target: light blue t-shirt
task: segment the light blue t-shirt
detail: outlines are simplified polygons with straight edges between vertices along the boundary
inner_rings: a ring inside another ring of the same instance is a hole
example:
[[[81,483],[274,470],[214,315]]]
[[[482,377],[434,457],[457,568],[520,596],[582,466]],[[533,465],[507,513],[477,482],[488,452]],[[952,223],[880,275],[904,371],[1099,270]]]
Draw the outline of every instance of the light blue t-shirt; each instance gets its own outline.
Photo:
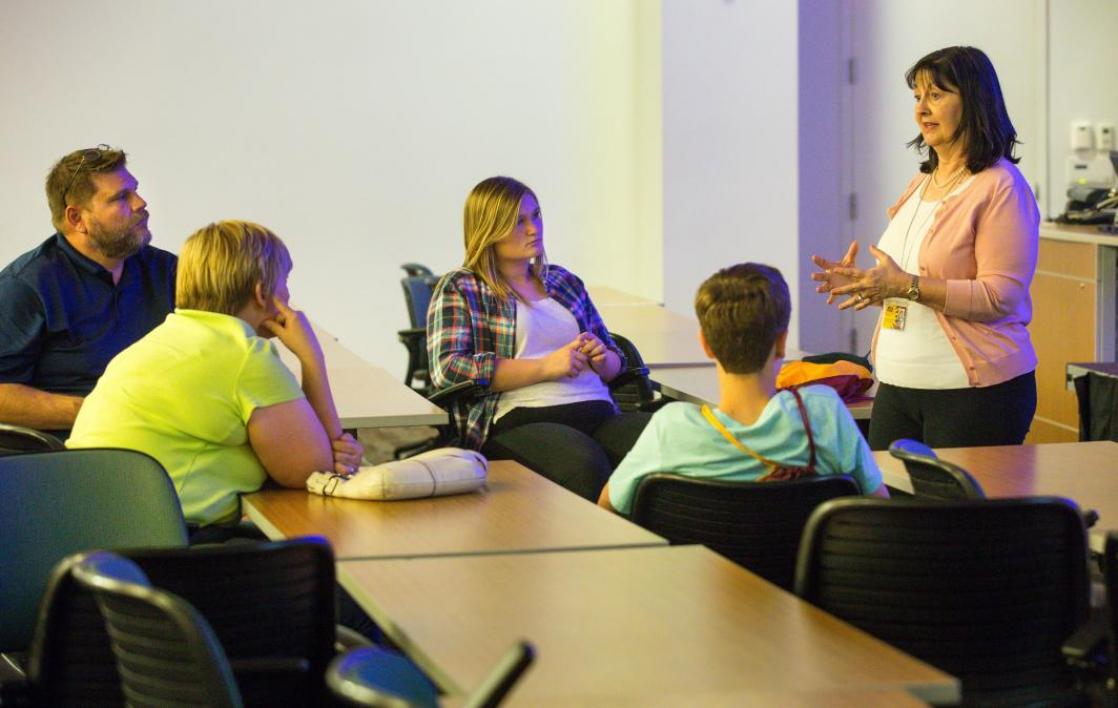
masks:
[[[769,473],[767,467],[735,447],[702,416],[700,407],[680,402],[666,405],[654,415],[633,447],[609,479],[610,504],[621,513],[630,513],[635,491],[642,477],[659,472],[730,481],[755,481]],[[831,387],[817,385],[798,388],[810,420],[816,448],[816,470],[818,474],[851,474],[866,495],[875,492],[882,485],[882,476],[865,441],[846,406]],[[805,466],[809,459],[808,440],[794,395],[783,390],[772,397],[754,424],[746,426],[713,407],[715,415],[733,435],[760,455],[790,466]]]

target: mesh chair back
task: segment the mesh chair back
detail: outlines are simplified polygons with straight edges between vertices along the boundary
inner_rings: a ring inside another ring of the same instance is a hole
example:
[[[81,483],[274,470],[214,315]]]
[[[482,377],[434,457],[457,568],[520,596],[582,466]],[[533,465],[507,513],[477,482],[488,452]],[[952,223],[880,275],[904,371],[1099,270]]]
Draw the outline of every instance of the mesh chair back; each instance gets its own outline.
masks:
[[[912,482],[914,496],[941,499],[985,499],[985,494],[979,482],[964,469],[952,463],[939,459],[932,450],[922,443],[908,439],[898,439],[890,445],[889,451],[892,456],[903,461]]]
[[[231,664],[242,697],[248,705],[312,705],[320,702],[325,692],[324,672],[334,653],[335,626],[333,554],[322,539],[306,538],[286,542],[233,544],[182,549],[146,549],[120,552],[141,568],[153,584],[186,600],[206,618],[222,645]],[[44,601],[27,671],[41,705],[120,705],[123,699],[100,614],[90,594],[74,581],[70,573],[83,557],[74,555],[55,568]]]
[[[128,706],[178,706],[233,707],[242,705],[225,653],[206,621],[189,603],[170,593],[152,588],[141,570],[132,562],[108,552],[93,552],[81,561],[73,570],[75,580],[94,594],[105,621],[120,674],[123,692]]]
[[[439,278],[427,268],[419,264],[405,263],[402,267],[408,275],[401,280],[409,320],[410,328],[398,331],[398,338],[408,351],[407,369],[405,375],[405,383],[426,397],[431,390],[426,333],[426,317],[433,290]]]
[[[65,446],[58,438],[45,432],[25,427],[0,423],[0,456],[30,452],[47,452],[64,450]]]
[[[418,275],[409,275],[402,279],[401,282],[408,311],[410,326],[414,328],[425,328],[428,308],[434,287],[438,281],[438,277],[429,272]]]
[[[65,556],[91,548],[115,548],[149,546],[180,547],[187,545],[186,529],[177,495],[169,477],[157,460],[137,451],[108,449],[85,449],[45,453],[31,453],[0,458],[0,535],[5,547],[0,559],[0,651],[25,651],[31,642],[37,606],[52,568]]]
[[[671,474],[653,474],[643,479],[636,490],[632,513],[633,521],[676,544],[695,543],[702,544],[783,588],[792,589],[798,548],[803,528],[812,511],[821,503],[833,498],[861,494],[857,482],[848,475],[823,476],[776,482],[732,482],[692,478]]]
[[[425,265],[413,262],[409,262],[401,265],[401,267],[408,276],[430,276],[434,275],[431,269],[426,266]]]
[[[1069,674],[1061,653],[1062,642],[1085,620],[1088,608],[1087,542],[1079,510],[1065,499],[1036,497],[1027,499],[940,501],[856,499],[828,501],[814,513],[806,526],[798,560],[796,591],[801,597],[895,646],[961,679],[964,701],[990,700],[991,704],[1014,705],[1069,686]]]
[[[648,410],[657,400],[657,395],[649,379],[647,369],[637,347],[625,337],[610,331],[610,335],[626,357],[627,362],[626,371],[619,376],[619,385],[611,385],[611,394],[622,411]],[[625,376],[625,372],[634,372],[633,376]]]

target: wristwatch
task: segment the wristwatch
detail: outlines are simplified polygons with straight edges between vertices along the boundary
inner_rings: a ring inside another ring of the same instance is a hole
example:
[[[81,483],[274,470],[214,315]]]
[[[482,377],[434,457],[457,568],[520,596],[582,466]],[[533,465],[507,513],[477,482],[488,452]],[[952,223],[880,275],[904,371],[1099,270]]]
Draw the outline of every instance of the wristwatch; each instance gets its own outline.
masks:
[[[914,274],[904,294],[909,300],[918,301],[920,297],[919,276]]]

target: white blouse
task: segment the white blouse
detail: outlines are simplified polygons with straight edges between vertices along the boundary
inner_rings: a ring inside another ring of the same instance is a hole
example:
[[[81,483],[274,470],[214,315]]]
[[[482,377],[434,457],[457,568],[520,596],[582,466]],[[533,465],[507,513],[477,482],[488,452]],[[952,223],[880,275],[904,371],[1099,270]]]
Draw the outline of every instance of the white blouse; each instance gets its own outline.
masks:
[[[568,344],[578,336],[580,331],[574,315],[552,298],[547,298],[528,304],[518,300],[516,326],[516,359],[541,358]],[[576,377],[536,383],[501,393],[494,420],[500,419],[504,414],[518,407],[546,407],[590,400],[610,400],[609,390],[595,371],[588,366]]]
[[[875,372],[880,381],[900,387],[940,390],[971,387],[966,371],[958,355],[950,343],[932,308],[904,298],[889,298],[883,304],[895,303],[906,309],[904,330],[880,328],[876,347]],[[930,202],[920,200],[921,189],[916,189],[888,224],[878,246],[895,260],[901,269],[909,273],[919,273],[918,257],[923,242],[934,220],[934,215],[944,200]],[[974,177],[968,177],[947,198],[951,198],[966,188]],[[884,320],[884,307],[880,317]]]

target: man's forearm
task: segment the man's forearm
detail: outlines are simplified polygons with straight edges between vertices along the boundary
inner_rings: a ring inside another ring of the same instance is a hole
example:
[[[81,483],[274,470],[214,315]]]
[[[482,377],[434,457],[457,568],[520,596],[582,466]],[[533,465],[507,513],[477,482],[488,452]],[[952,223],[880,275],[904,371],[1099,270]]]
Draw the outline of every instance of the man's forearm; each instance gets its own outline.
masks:
[[[79,396],[49,393],[23,384],[3,383],[0,386],[0,422],[43,430],[67,430],[71,428],[84,399]]]

